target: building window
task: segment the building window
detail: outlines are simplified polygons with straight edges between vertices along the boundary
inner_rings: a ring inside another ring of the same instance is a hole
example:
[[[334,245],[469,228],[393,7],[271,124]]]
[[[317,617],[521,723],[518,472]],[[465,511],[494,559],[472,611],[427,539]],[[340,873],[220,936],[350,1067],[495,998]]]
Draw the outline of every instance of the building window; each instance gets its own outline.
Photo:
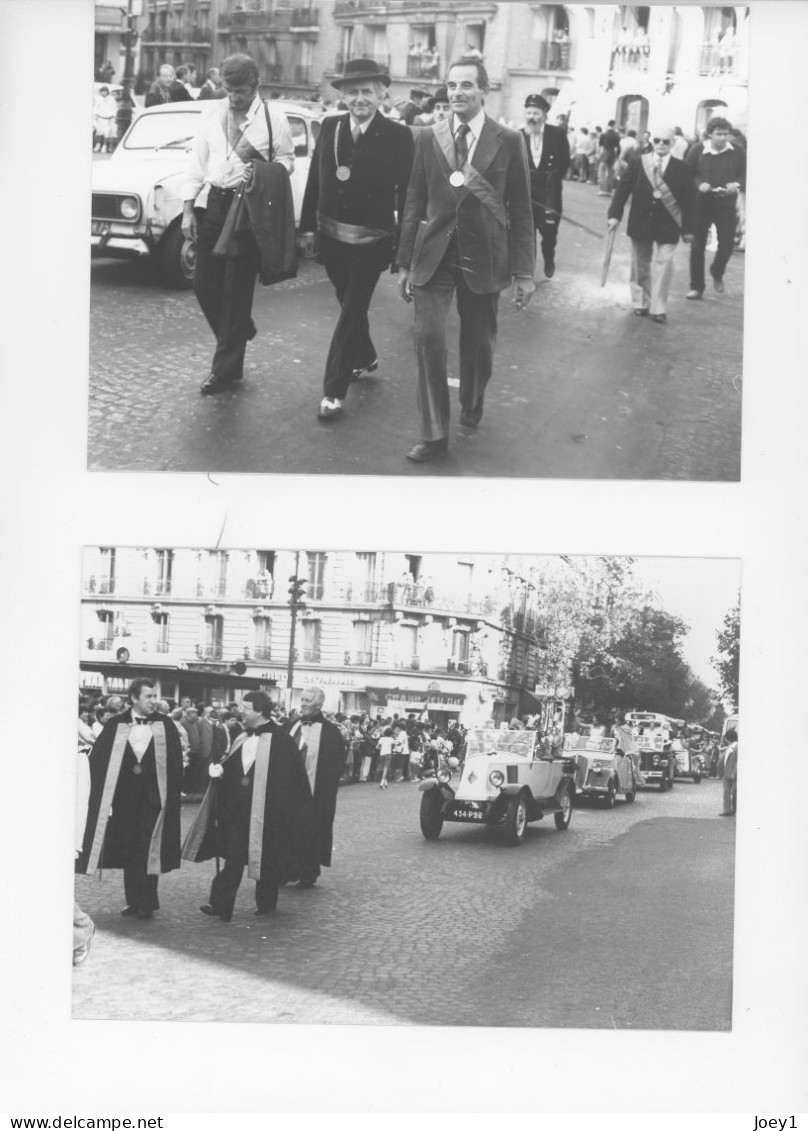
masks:
[[[100,610],[97,614],[102,630],[101,636],[96,642],[95,647],[100,650],[110,650],[114,637],[114,617],[112,612],[107,610]]]
[[[422,559],[420,555],[416,555],[406,554],[405,559],[407,564],[406,569],[410,574],[414,582],[419,579],[421,567]]]
[[[440,55],[436,46],[435,31],[435,25],[413,25],[410,29],[410,46],[408,51],[407,68],[408,77],[431,79],[437,81],[440,77]]]
[[[211,561],[213,568],[213,596],[219,598],[225,597],[227,589],[227,580],[228,552],[224,551],[211,551]]]
[[[371,621],[354,621],[353,626],[353,652],[351,656],[351,663],[368,666],[372,664],[372,637],[373,625]]]
[[[204,642],[202,649],[202,658],[209,660],[221,660],[223,655],[223,628],[224,618],[219,615],[205,615]]]
[[[267,616],[256,617],[254,621],[254,643],[253,658],[256,660],[269,661],[271,657],[271,618]]]
[[[326,554],[322,552],[307,552],[308,581],[306,595],[310,600],[322,600],[324,592],[324,577],[326,562]]]
[[[396,662],[396,667],[417,670],[420,666],[418,654],[418,631],[417,626],[400,625],[397,642],[398,648]]]
[[[154,619],[156,632],[155,649],[158,653],[167,653],[169,650],[169,615],[168,613],[154,615]]]
[[[101,564],[99,584],[98,591],[102,594],[111,594],[115,592],[115,575],[116,553],[115,548],[105,548],[100,548]]]
[[[308,620],[303,623],[303,661],[309,663],[319,663],[321,658],[321,623],[317,620]]]
[[[157,578],[155,591],[157,595],[171,595],[173,560],[173,550],[167,549],[158,549],[155,551],[156,557],[156,570]]]

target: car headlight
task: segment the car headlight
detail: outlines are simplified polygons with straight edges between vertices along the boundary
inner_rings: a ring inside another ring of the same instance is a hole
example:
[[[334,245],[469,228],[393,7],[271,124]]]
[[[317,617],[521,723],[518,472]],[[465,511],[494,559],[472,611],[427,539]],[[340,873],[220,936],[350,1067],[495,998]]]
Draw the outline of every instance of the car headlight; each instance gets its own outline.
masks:
[[[592,773],[600,773],[603,768],[601,763],[596,761],[592,765]]]
[[[442,768],[437,772],[437,780],[444,784],[448,783],[451,779],[451,773],[448,769]]]
[[[124,197],[120,199],[119,208],[121,217],[127,220],[136,220],[140,211],[139,201],[134,197]]]
[[[660,759],[658,755],[654,755],[653,758],[653,765],[656,766],[660,764]]]
[[[489,775],[489,781],[494,788],[499,788],[505,783],[505,775],[499,770],[493,770]]]

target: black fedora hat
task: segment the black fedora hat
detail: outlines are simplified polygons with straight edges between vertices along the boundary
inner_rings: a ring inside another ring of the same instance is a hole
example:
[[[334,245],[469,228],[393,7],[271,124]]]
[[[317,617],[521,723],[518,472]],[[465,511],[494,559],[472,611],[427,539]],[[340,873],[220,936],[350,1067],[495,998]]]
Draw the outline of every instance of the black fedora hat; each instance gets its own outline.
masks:
[[[383,71],[373,59],[361,58],[349,61],[345,64],[343,74],[336,77],[330,81],[333,87],[339,89],[348,83],[359,82],[370,80],[382,82],[385,86],[390,86],[390,76]]]

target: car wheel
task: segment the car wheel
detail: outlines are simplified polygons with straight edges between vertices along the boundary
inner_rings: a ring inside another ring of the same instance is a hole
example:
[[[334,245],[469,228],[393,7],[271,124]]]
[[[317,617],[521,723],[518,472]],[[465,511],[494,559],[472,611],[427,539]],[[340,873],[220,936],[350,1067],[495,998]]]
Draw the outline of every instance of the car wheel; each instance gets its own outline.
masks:
[[[607,793],[604,798],[605,808],[610,809],[614,808],[616,801],[616,789],[614,781],[612,779],[608,784]]]
[[[560,800],[561,810],[554,814],[554,821],[557,830],[562,831],[567,829],[571,820],[573,804],[572,789],[570,785],[563,793]]]
[[[442,830],[443,820],[441,811],[442,805],[441,795],[436,788],[423,793],[420,806],[420,827],[425,840],[437,840]]]
[[[160,253],[160,265],[163,276],[168,285],[177,289],[188,289],[192,288],[196,264],[197,248],[195,243],[186,239],[182,232],[179,219],[169,229],[162,242]]]
[[[525,839],[527,828],[527,808],[524,796],[520,795],[509,799],[505,817],[505,838],[507,843],[513,846],[520,845]]]

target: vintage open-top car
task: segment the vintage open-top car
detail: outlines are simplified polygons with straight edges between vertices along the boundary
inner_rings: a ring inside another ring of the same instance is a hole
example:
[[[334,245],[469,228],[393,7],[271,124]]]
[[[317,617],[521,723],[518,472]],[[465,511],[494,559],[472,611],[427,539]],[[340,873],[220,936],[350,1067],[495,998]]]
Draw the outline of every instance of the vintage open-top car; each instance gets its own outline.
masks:
[[[691,778],[695,784],[699,784],[705,772],[705,764],[703,756],[697,748],[697,739],[695,733],[691,736],[682,735],[672,739],[671,748],[675,763],[675,778]]]
[[[675,756],[671,749],[671,742],[668,736],[662,733],[640,734],[637,740],[640,751],[640,766],[644,781],[646,785],[658,784],[661,791],[665,791],[673,787],[676,769],[676,763]]]
[[[595,738],[581,734],[566,734],[564,744],[565,753],[576,760],[574,780],[577,797],[601,799],[609,809],[614,806],[618,795],[623,795],[628,803],[635,801],[638,784],[631,757],[617,748],[617,740],[613,738]]]
[[[572,813],[574,759],[544,750],[533,730],[500,730],[481,728],[469,732],[467,753],[457,788],[451,786],[451,771],[447,767],[434,778],[421,781],[420,828],[426,840],[436,840],[440,835],[444,822],[452,822],[502,827],[506,842],[515,846],[524,842],[528,824],[552,812],[556,828],[563,831],[568,827]]]

